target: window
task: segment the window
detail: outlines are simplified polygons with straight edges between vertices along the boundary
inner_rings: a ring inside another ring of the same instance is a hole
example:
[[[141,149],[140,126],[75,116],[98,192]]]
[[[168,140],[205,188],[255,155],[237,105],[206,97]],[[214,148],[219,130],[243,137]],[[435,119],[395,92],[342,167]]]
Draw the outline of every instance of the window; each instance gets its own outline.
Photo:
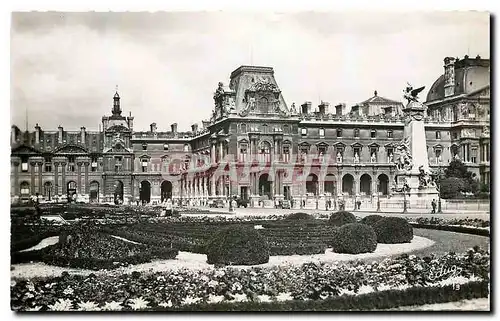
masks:
[[[147,143],[143,143],[142,145],[142,149],[145,150],[147,150]]]
[[[186,144],[184,146],[184,152],[189,152],[189,146],[190,145]]]
[[[25,196],[30,194],[29,185],[27,182],[22,182],[20,186],[20,191],[21,195]]]
[[[245,124],[241,124],[240,127],[240,132],[243,133],[247,133],[247,125]]]
[[[354,147],[354,151],[353,156],[355,160],[359,162],[359,161],[361,154],[361,148],[359,147]],[[357,160],[356,158],[357,155]]]
[[[288,125],[284,125],[283,127],[283,131],[285,134],[289,134],[290,130],[289,132],[289,126]]]
[[[264,124],[263,126],[262,124],[262,131],[263,133],[267,133],[268,131],[268,126]]]
[[[283,160],[285,161],[289,161],[290,155],[290,146],[289,144],[285,144],[284,146],[283,144]]]
[[[388,130],[387,133],[387,137],[389,138],[393,138],[393,131],[392,130]]]
[[[146,159],[142,159],[141,162],[142,172],[147,172],[148,162],[148,160]]]
[[[371,147],[370,150],[370,158],[371,162],[376,162],[377,160],[377,148],[375,147]]]
[[[472,148],[471,149],[471,162],[473,163],[477,163],[477,149],[478,148],[474,147]]]
[[[325,136],[325,132],[324,128],[320,128],[319,131],[319,135],[320,137],[324,137]]]
[[[435,138],[437,139],[441,139],[441,132],[440,131],[436,131],[435,134]]]
[[[247,151],[248,145],[246,143],[242,143],[241,145],[240,143],[240,161],[246,161],[247,155],[248,149]]]
[[[45,157],[44,160],[45,164],[44,162],[44,171],[47,172],[51,172],[52,170],[51,158],[49,157]]]
[[[301,146],[300,149],[301,154],[308,154],[309,148],[308,146]]]
[[[376,130],[372,129],[370,133],[370,137],[372,138],[376,138]]]
[[[435,154],[436,162],[438,163],[442,162],[441,161],[442,150],[440,149],[435,149]]]
[[[163,146],[164,150],[167,151],[169,150],[169,145],[165,143]]]
[[[455,132],[453,134],[453,139],[457,139],[458,138],[458,134],[459,133]]]
[[[27,160],[23,160],[21,164],[21,168],[22,172],[27,172],[28,170],[28,164]]]
[[[342,137],[342,129],[337,129],[337,137]]]
[[[387,156],[388,162],[392,162],[394,161],[393,148],[387,148]]]
[[[306,136],[307,134],[307,128],[301,128],[301,134],[302,136]]]
[[[325,155],[327,151],[327,147],[325,146],[319,146],[318,149],[318,155],[321,156]]]
[[[355,128],[357,129],[354,129],[354,137],[359,137],[359,129]]]

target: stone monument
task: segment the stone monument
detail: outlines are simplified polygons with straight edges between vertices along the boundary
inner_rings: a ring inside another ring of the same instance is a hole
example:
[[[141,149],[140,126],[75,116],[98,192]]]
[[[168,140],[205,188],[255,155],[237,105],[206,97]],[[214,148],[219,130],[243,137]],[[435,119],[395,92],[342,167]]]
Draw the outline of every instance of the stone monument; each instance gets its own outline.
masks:
[[[418,95],[425,87],[414,89],[409,83],[404,93],[404,97],[407,101],[406,107],[402,110],[404,114],[404,137],[396,149],[397,156],[393,158],[397,166],[396,179],[396,184],[394,196],[404,198],[411,204],[421,203],[421,201],[426,201],[430,203],[433,199],[438,199],[438,192],[435,184],[431,179],[427,149],[426,143],[424,122],[425,106],[418,99]]]

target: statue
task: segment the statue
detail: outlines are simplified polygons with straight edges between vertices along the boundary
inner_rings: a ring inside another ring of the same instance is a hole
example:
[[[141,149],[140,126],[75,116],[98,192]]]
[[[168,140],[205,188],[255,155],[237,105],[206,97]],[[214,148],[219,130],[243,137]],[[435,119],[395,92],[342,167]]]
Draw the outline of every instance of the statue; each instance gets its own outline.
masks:
[[[341,155],[340,150],[337,154],[337,161],[338,163],[342,163],[342,153]]]
[[[296,114],[296,110],[295,103],[292,103],[291,108],[290,106],[290,111],[292,114]]]
[[[247,107],[250,111],[254,111],[254,109],[255,111],[256,101],[255,97],[250,97],[249,101],[248,102]]]
[[[372,163],[376,162],[376,157],[375,153],[372,153],[371,157],[371,161]]]
[[[236,99],[232,98],[230,100],[230,110],[234,110],[235,108],[235,100]]]
[[[429,176],[429,173],[426,173],[422,165],[419,168],[419,189],[425,188],[426,187],[430,185],[431,180]]]
[[[214,95],[214,100],[217,107],[222,107],[222,103],[223,101],[222,99],[225,92],[223,88],[223,84],[224,83],[220,82],[218,83],[218,87]]]
[[[408,83],[406,88],[404,92],[404,98],[408,100],[408,103],[412,102],[418,102],[418,95],[425,87],[425,86],[415,89],[414,90],[412,85]]]
[[[391,163],[393,162],[393,154],[392,152],[389,156],[389,158],[388,162]]]
[[[485,126],[484,125],[483,130],[482,134],[485,136],[489,136],[490,135],[490,131],[489,126]]]
[[[356,163],[359,163],[359,156],[357,152],[355,152],[354,158],[354,162]]]
[[[462,117],[464,118],[468,118],[469,114],[469,108],[468,104],[464,103],[462,103],[458,106],[460,106],[460,112]]]

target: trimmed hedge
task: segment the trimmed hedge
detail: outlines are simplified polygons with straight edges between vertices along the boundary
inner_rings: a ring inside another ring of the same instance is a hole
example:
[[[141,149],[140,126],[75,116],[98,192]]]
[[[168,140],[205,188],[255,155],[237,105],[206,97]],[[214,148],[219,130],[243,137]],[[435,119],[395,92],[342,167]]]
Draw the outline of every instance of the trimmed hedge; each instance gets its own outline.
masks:
[[[355,223],[357,222],[356,218],[352,213],[345,211],[337,211],[339,212],[332,213],[328,221],[328,224],[334,226],[341,226],[347,224]]]
[[[377,244],[377,236],[373,228],[364,224],[352,223],[341,226],[334,234],[330,244],[334,252],[339,253],[357,254],[371,252],[375,251]]]
[[[476,228],[472,228],[460,226],[436,225],[438,224],[428,224],[410,223],[410,225],[414,228],[418,228],[438,230],[454,232],[468,234],[481,236],[490,237],[490,231],[486,229]]]
[[[56,236],[60,233],[57,231],[51,230],[53,231],[45,231],[35,236],[29,237],[28,238],[17,241],[11,243],[11,252],[15,252],[23,250],[28,249],[38,244],[44,239],[49,237]]]
[[[407,243],[411,242],[413,238],[413,229],[406,219],[398,217],[384,217],[377,222],[373,227],[377,236],[377,242],[386,244]]]
[[[297,213],[293,213],[286,216],[285,219],[286,220],[314,220],[315,218],[311,215],[306,213],[298,212]]]
[[[215,234],[206,245],[207,261],[210,264],[239,265],[253,265],[267,263],[269,260],[269,245],[265,237],[256,230],[251,227],[239,225],[225,227]]]
[[[383,218],[383,216],[379,215],[368,215],[360,220],[361,225],[362,224],[365,224],[373,227],[379,220]]]
[[[474,281],[462,285],[458,288],[454,285],[449,285],[442,287],[415,287],[403,290],[390,290],[352,296],[348,295],[332,297],[324,300],[296,300],[280,302],[243,302],[208,304],[197,304],[167,308],[155,307],[154,311],[360,311],[383,310],[406,306],[453,302],[468,299],[485,298],[489,296],[489,281]]]

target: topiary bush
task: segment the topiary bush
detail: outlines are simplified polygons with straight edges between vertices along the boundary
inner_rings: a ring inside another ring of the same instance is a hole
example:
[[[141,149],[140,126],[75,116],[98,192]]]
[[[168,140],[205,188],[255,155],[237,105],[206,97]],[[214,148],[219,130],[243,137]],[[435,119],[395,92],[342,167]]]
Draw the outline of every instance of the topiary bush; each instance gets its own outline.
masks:
[[[384,217],[374,224],[374,228],[377,238],[378,243],[392,244],[399,243],[409,243],[413,238],[413,229],[411,225],[404,218],[396,217]]]
[[[269,245],[266,238],[251,226],[237,225],[231,225],[220,230],[210,239],[206,245],[207,263],[212,264],[235,265],[252,265],[261,264],[269,262]]]
[[[332,213],[328,221],[328,224],[334,226],[342,226],[346,224],[356,223],[357,222],[356,218],[352,213],[345,211],[337,211],[339,212]]]
[[[373,227],[379,220],[383,218],[383,216],[379,215],[368,215],[360,220],[361,225],[362,224],[365,224]]]
[[[290,214],[285,217],[286,220],[312,220],[315,218],[311,215],[306,213],[298,212],[299,213],[294,213]]]
[[[376,251],[377,243],[377,236],[373,228],[368,225],[357,223],[350,223],[339,227],[333,235],[330,245],[335,253],[341,253],[356,254]]]

